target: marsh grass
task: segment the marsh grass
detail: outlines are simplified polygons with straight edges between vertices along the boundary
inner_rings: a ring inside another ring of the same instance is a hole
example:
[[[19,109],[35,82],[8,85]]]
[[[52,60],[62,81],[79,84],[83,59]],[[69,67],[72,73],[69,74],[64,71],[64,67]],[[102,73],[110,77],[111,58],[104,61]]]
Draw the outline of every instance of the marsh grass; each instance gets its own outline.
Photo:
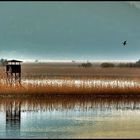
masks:
[[[90,78],[102,77],[111,78],[128,78],[130,79],[135,77],[136,78],[140,78],[140,68],[109,68],[93,67],[87,68],[71,66],[50,66],[46,64],[35,65],[28,65],[24,64],[26,65],[22,65],[22,76],[26,78],[37,78],[42,77],[57,78],[66,77],[79,78],[83,77]]]
[[[32,65],[28,64],[30,65],[23,65],[22,68],[22,80],[21,85],[15,84],[11,85],[4,82],[6,78],[5,72],[5,68],[1,67],[0,70],[0,93],[1,95],[6,94],[26,95],[30,94],[34,95],[39,94],[93,94],[140,94],[140,82],[139,78],[140,74],[140,69],[136,68],[105,68],[105,69],[97,67],[87,68],[87,69],[79,67],[61,67],[41,65]],[[73,76],[77,75],[77,77]],[[80,80],[80,83],[76,83],[79,82]]]
[[[24,94],[22,95],[31,94],[140,94],[140,86],[139,82],[136,82],[132,80],[126,81],[127,80],[114,79],[116,80],[99,79],[86,79],[88,78],[80,79],[75,79],[66,78],[62,79],[54,79],[56,80],[49,79],[26,79],[26,82],[23,81],[21,85],[17,84],[13,85],[7,84],[6,83],[1,81],[0,84],[0,94]]]
[[[10,85],[5,82],[6,77],[5,73],[4,68],[0,68],[0,109],[6,108],[7,104],[13,104],[13,102],[19,103],[20,102],[22,106],[22,110],[36,110],[71,109],[79,107],[86,110],[90,108],[92,109],[99,108],[101,109],[105,107],[109,109],[114,108],[119,109],[127,106],[131,109],[140,109],[140,69],[136,68],[109,68],[105,69],[99,68],[92,68],[84,69],[86,68],[68,67],[60,67],[32,66],[28,66],[23,66],[22,80],[21,85],[15,84]]]

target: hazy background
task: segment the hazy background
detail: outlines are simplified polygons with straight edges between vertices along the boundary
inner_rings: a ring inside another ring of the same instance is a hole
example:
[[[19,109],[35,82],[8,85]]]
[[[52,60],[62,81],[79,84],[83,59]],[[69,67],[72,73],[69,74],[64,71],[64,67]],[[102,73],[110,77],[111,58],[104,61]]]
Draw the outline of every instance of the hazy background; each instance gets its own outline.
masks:
[[[140,2],[135,2],[131,1],[127,2],[86,2],[38,2],[5,2],[0,2],[0,58],[27,60],[31,59],[46,60],[136,60],[140,58]],[[126,47],[123,47],[121,43],[125,40],[129,41]]]

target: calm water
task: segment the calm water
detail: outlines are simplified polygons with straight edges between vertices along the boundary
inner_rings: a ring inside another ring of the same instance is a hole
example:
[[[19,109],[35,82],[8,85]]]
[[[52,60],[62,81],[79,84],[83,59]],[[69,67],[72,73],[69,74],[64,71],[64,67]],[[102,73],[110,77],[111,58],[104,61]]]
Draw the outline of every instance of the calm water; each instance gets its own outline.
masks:
[[[108,97],[102,98],[104,97],[87,97],[89,96],[76,96],[75,97],[69,96],[60,96],[52,97],[54,96],[46,97],[36,97],[32,98],[22,99],[9,98],[9,99],[2,97],[0,99],[0,138],[140,138],[140,97],[137,98],[133,97],[111,97],[113,98]],[[13,107],[13,112],[19,109],[20,115],[16,118],[13,114],[13,118],[8,119],[6,111],[11,109]]]

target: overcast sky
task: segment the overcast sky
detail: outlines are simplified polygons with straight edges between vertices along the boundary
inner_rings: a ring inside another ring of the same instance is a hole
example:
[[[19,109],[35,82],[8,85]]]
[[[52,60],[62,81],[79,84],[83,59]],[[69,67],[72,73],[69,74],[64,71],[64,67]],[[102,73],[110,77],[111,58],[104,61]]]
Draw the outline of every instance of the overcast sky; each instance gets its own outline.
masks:
[[[140,59],[140,2],[100,2],[47,2],[0,2],[0,58],[15,59],[36,59],[43,60],[41,59],[56,60],[81,60],[79,59],[86,60],[135,60]],[[121,43],[125,40],[129,41],[126,47],[123,47]]]

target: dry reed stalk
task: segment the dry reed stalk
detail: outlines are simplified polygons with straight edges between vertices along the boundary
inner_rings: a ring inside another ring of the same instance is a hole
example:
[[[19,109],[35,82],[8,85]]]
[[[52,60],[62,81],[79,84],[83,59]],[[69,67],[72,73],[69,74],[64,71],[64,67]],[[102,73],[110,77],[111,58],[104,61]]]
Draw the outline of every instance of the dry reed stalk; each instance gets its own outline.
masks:
[[[55,84],[51,83],[52,84],[38,84],[36,85],[32,83],[24,84],[22,86],[16,85],[8,85],[4,83],[1,82],[0,85],[0,94],[140,94],[140,86],[135,85],[132,87],[119,87],[118,82],[120,81],[116,81],[117,84],[116,85],[118,86],[114,86],[110,84],[109,84],[106,86],[103,85],[102,82],[102,80],[98,86],[96,83],[93,83],[93,86],[87,86],[86,81],[87,83],[88,79],[87,80],[83,80],[83,82],[78,86],[75,85],[75,80],[70,80],[70,84],[67,83],[67,79],[64,79],[62,84],[60,85],[59,83]],[[115,85],[115,83],[113,84]]]

